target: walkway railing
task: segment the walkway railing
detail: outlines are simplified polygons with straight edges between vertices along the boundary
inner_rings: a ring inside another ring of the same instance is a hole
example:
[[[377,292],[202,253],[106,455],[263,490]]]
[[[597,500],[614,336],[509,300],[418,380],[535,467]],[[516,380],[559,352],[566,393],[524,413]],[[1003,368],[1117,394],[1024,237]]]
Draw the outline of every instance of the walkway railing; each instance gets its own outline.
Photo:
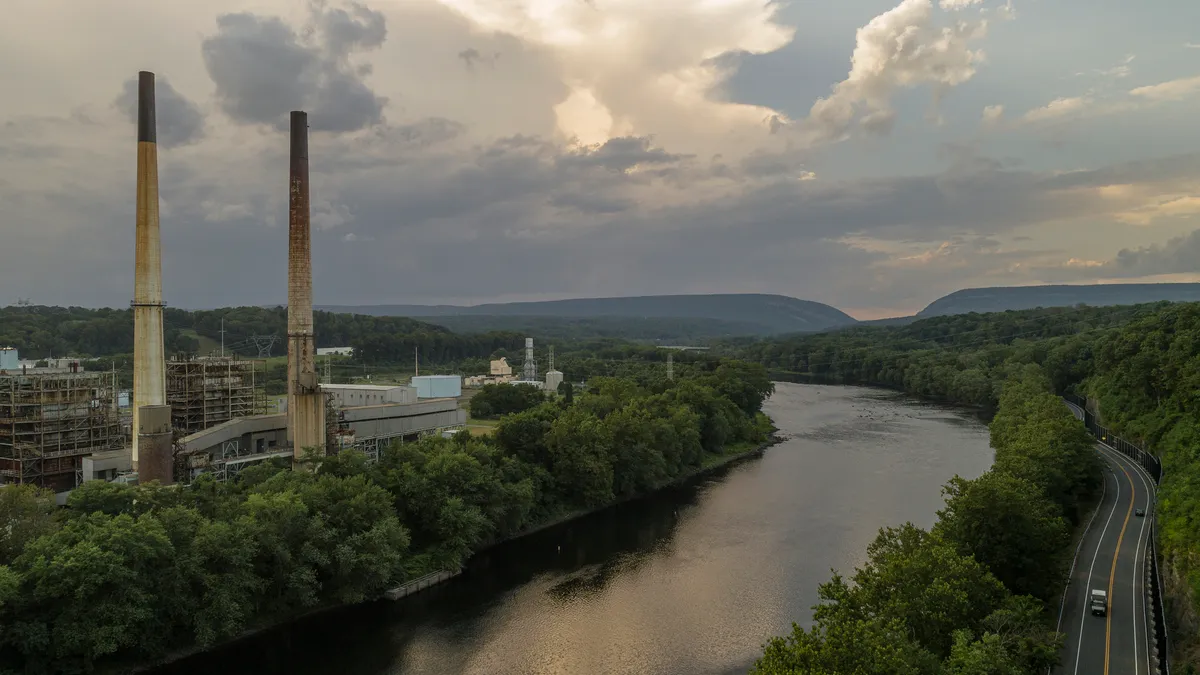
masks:
[[[1148,573],[1147,585],[1152,602],[1158,670],[1165,675],[1170,674],[1170,643],[1165,621],[1165,611],[1159,554],[1157,542],[1156,509],[1149,513],[1151,529],[1148,545],[1150,566]],[[1161,483],[1163,472],[1161,460],[1141,446],[1126,440],[1114,434],[1106,427],[1098,423],[1096,417],[1088,409],[1086,400],[1076,395],[1065,395],[1064,399],[1083,411],[1083,422],[1097,440],[1137,462],[1146,469],[1157,485]],[[1157,492],[1154,500],[1157,504]]]

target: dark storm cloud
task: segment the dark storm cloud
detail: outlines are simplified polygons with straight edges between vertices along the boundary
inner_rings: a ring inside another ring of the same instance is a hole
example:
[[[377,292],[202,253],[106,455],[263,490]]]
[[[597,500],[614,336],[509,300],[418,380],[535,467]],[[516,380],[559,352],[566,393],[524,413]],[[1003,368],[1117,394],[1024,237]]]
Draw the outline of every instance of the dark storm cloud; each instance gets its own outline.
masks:
[[[1163,244],[1154,244],[1133,249],[1121,249],[1112,259],[1088,262],[1073,261],[1052,267],[1036,267],[1039,277],[1047,281],[1077,281],[1081,279],[1108,278],[1130,279],[1148,276],[1172,274],[1186,274],[1200,272],[1200,229],[1186,235],[1172,238]]]
[[[315,131],[353,131],[381,123],[385,98],[377,96],[362,79],[370,71],[369,67],[353,67],[348,60],[356,52],[376,48],[387,38],[383,15],[356,3],[348,9],[327,9],[324,3],[310,4],[312,37],[304,38],[280,19],[247,13],[224,14],[217,18],[217,33],[203,40],[202,53],[206,68],[217,88],[217,98],[223,110],[236,121],[286,127],[288,111],[302,109],[310,111],[310,126]]]
[[[1166,244],[1143,247],[1135,249],[1123,249],[1118,252],[1115,258],[1104,265],[1103,270],[1113,276],[1132,277],[1165,274],[1200,272],[1200,229],[1187,235],[1170,239]]]
[[[185,145],[201,138],[204,134],[204,117],[197,105],[178,92],[164,76],[155,75],[155,94],[157,134],[157,144],[167,147]],[[137,76],[124,81],[121,92],[113,102],[132,123],[137,123]]]

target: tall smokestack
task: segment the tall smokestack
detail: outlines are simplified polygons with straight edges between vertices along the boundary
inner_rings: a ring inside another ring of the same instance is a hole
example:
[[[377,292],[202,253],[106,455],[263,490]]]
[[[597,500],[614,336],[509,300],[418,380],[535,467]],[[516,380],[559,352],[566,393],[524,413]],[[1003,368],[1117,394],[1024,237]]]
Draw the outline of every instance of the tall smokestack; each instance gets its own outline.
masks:
[[[154,81],[154,73],[142,71],[139,75],[138,92],[135,285],[132,307],[134,320],[134,358],[132,460],[135,471],[138,466],[138,436],[140,427],[140,412],[143,406],[160,406],[165,404],[165,376],[161,274],[161,258]]]
[[[306,449],[318,448],[318,454],[324,455],[326,441],[325,430],[324,399],[317,383],[313,329],[310,220],[308,143],[307,113],[293,110],[291,117],[288,277],[288,440],[292,443],[294,458],[298,460]]]

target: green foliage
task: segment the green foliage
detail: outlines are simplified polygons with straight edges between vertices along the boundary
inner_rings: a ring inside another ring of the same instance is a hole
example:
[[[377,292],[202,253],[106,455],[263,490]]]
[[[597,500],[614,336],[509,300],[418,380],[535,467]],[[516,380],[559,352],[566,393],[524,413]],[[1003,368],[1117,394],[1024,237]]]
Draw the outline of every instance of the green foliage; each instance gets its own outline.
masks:
[[[546,399],[541,390],[532,385],[520,384],[489,384],[482,387],[469,401],[471,416],[480,419],[493,419],[504,415],[526,411],[542,403]]]
[[[1120,332],[1122,326],[1190,306],[1160,303],[1130,307],[1065,307],[980,314],[966,314],[925,319],[901,326],[870,327],[862,326],[814,335],[724,343],[723,349],[765,365],[775,373],[820,382],[870,384],[900,389],[915,395],[969,405],[996,407],[1003,383],[1025,364],[1042,364],[1055,389],[1062,392],[1084,380],[1093,370],[1097,342],[1107,335]]]
[[[1063,558],[1069,544],[1070,533],[1058,507],[1046,498],[1036,484],[1001,471],[989,471],[977,479],[968,481],[955,476],[945,487],[946,507],[938,513],[939,519],[935,532],[954,546],[961,555],[970,555],[989,568],[1012,593],[1032,595],[1048,601],[1060,588],[1058,575],[1065,562]]]
[[[0,491],[0,565],[7,565],[13,562],[28,542],[57,529],[58,524],[54,517],[56,506],[53,492],[26,484],[8,486]]]

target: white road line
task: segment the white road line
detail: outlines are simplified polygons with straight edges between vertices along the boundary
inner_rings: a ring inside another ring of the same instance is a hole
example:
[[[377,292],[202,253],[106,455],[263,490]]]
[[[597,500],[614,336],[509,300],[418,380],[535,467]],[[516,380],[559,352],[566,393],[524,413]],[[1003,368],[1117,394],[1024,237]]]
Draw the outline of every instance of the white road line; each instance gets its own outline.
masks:
[[[1084,632],[1085,623],[1090,612],[1088,600],[1090,596],[1091,582],[1095,563],[1104,540],[1104,536],[1120,501],[1120,483],[1115,473],[1109,466],[1109,472],[1113,474],[1117,489],[1112,509],[1099,538],[1088,573],[1087,582],[1084,587],[1084,601],[1082,605],[1081,618],[1073,673],[1077,675],[1078,673],[1080,655]]]
[[[1102,492],[1101,499],[1094,510],[1080,538],[1070,567],[1070,571],[1067,578],[1067,582],[1060,600],[1060,610],[1056,627],[1056,632],[1061,632],[1062,621],[1065,608],[1065,601],[1067,596],[1071,589],[1071,580],[1075,573],[1078,556],[1090,530],[1092,524],[1099,512],[1099,505],[1103,503],[1107,490],[1107,479],[1102,482]]]

